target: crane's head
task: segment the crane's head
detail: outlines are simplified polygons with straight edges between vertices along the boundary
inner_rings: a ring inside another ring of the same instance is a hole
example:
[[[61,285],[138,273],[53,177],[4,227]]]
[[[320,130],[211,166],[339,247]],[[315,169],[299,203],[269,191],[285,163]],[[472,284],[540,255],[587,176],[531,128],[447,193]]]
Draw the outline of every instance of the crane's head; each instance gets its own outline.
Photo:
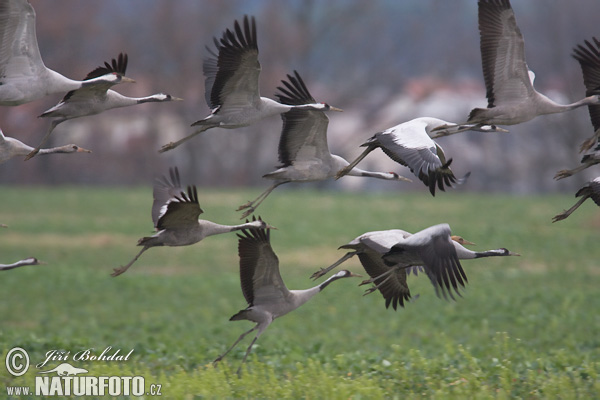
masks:
[[[176,97],[169,94],[162,93],[158,93],[153,95],[149,97],[149,101],[159,102],[178,101],[183,101],[183,99],[181,98]]]
[[[468,241],[462,237],[461,236],[453,235],[452,234],[451,239],[458,243],[462,245],[475,245],[475,243]]]
[[[294,108],[301,109],[317,111],[332,111],[343,112],[343,110],[339,108],[331,106],[329,104],[321,102],[322,103],[314,103],[305,105],[297,106]]]
[[[333,275],[333,277],[340,278],[358,277],[362,277],[361,275],[352,273],[351,271],[346,270],[342,270]]]

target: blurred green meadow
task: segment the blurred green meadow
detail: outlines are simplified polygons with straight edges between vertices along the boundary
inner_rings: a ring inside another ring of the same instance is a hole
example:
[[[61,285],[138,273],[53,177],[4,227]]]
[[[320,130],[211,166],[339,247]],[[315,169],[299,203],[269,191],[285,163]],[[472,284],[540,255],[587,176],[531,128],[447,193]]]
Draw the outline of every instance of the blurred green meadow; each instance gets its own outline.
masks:
[[[575,197],[562,195],[518,197],[496,194],[439,193],[434,199],[427,194],[379,193],[354,193],[308,190],[299,187],[275,191],[256,212],[277,229],[271,233],[272,246],[279,257],[282,275],[288,287],[298,289],[312,287],[311,273],[336,261],[345,252],[336,248],[367,231],[399,228],[414,232],[437,223],[448,222],[455,233],[477,244],[474,251],[506,247],[522,256],[463,261],[470,283],[456,303],[437,298],[426,276],[408,278],[412,293],[417,299],[397,311],[386,309],[379,292],[364,297],[360,279],[345,279],[335,283],[298,310],[275,321],[258,340],[240,378],[235,373],[252,336],[248,337],[214,369],[211,362],[253,324],[247,321],[229,322],[229,317],[246,306],[238,279],[237,237],[233,234],[214,236],[190,247],[149,249],[122,277],[110,278],[112,269],[129,261],[138,252],[137,239],[152,233],[151,188],[43,187],[0,187],[0,222],[10,227],[0,230],[0,263],[9,263],[34,255],[48,264],[0,272],[0,357],[4,360],[9,349],[19,346],[28,351],[32,365],[42,361],[49,350],[77,351],[92,348],[98,353],[109,346],[124,353],[134,350],[128,361],[71,362],[74,366],[88,369],[90,375],[143,376],[147,384],[159,382],[163,399],[231,398],[396,399],[429,398],[458,399],[516,398],[539,399],[600,398],[600,211],[590,200],[566,220],[552,224],[551,217],[574,204]],[[259,194],[259,190],[210,190],[198,192],[205,219],[225,224],[240,223],[236,207]],[[34,366],[22,377],[9,376],[0,363],[0,399],[7,385],[32,386],[38,370]],[[343,264],[354,272],[365,274],[356,258]],[[50,361],[45,370],[58,365],[59,361]]]

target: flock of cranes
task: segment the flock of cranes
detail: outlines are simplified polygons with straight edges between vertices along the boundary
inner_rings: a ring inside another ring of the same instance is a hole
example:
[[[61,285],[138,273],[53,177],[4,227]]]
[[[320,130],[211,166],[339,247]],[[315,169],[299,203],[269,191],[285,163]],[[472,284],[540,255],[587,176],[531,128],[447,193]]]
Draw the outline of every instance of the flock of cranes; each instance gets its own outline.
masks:
[[[497,125],[514,125],[545,114],[564,112],[587,105],[595,132],[582,148],[586,153],[577,169],[560,171],[555,179],[562,179],[600,162],[600,42],[594,38],[575,48],[574,56],[581,66],[587,97],[572,104],[557,104],[533,88],[533,74],[525,63],[524,44],[509,0],[478,0],[478,11],[482,61],[488,107],[473,109],[464,123],[454,123],[431,117],[419,117],[375,134],[360,145],[366,149],[352,163],[330,153],[327,140],[328,112],[342,110],[315,100],[297,70],[283,81],[273,100],[259,95],[260,68],[255,18],[247,16],[214,40],[214,49],[208,48],[210,55],[203,63],[206,102],[212,110],[209,116],[192,124],[195,130],[188,136],[159,148],[160,153],[172,150],[206,130],[216,128],[233,129],[250,125],[262,119],[280,115],[283,121],[278,150],[280,166],[263,176],[274,181],[259,197],[237,208],[246,223],[230,226],[199,219],[202,212],[196,185],[182,185],[178,168],[171,168],[168,175],[155,180],[151,215],[156,234],[139,239],[141,249],[129,263],[113,270],[112,277],[122,275],[151,247],[193,245],[212,235],[238,231],[238,248],[241,288],[249,307],[232,316],[230,320],[248,320],[257,324],[241,335],[215,362],[219,361],[247,335],[256,332],[243,358],[242,365],[258,338],[274,319],[298,308],[335,280],[360,276],[343,269],[315,287],[303,290],[289,290],[281,278],[278,259],[270,244],[271,226],[259,217],[247,220],[276,187],[291,182],[320,181],[349,175],[396,181],[411,181],[393,172],[364,171],[356,166],[377,147],[392,160],[408,168],[435,195],[436,188],[442,191],[466,181],[470,172],[458,178],[450,168],[452,160],[433,139],[469,130],[486,132],[507,131]],[[115,108],[150,102],[168,102],[182,99],[161,93],[141,98],[126,97],[113,90],[113,86],[134,80],[125,76],[129,57],[124,53],[92,71],[81,81],[72,80],[45,67],[39,52],[35,31],[35,12],[27,0],[5,0],[0,3],[0,106],[14,106],[30,102],[50,94],[66,93],[62,101],[39,116],[52,118],[47,132],[37,147],[33,148],[0,132],[0,163],[14,157],[29,159],[38,154],[91,152],[73,144],[46,150],[42,146],[57,125],[70,119],[96,114]],[[425,272],[438,296],[454,300],[468,281],[460,260],[488,257],[520,255],[503,248],[479,252],[466,249],[472,243],[452,233],[449,224],[441,223],[412,234],[398,229],[366,232],[339,248],[351,250],[333,264],[314,273],[310,278],[319,279],[356,254],[369,278],[360,283],[373,285],[364,294],[380,291],[387,307],[403,307],[411,298],[408,275]],[[577,192],[578,204],[554,218],[554,222],[566,218],[589,197],[600,206],[600,180],[599,176]],[[10,265],[0,265],[0,271],[40,263],[39,259],[29,258]]]

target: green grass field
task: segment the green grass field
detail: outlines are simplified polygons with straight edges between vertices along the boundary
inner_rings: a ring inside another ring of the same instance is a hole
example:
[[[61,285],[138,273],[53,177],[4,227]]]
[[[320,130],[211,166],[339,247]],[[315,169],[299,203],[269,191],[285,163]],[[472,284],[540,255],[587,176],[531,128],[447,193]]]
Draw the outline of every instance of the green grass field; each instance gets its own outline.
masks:
[[[346,279],[336,282],[300,309],[274,322],[259,339],[240,378],[235,374],[251,337],[247,337],[216,369],[210,363],[252,324],[246,321],[229,323],[228,318],[246,306],[238,279],[237,237],[233,234],[210,237],[197,245],[181,248],[156,248],[148,250],[126,274],[111,279],[112,269],[129,261],[137,253],[136,240],[152,232],[150,213],[151,188],[126,189],[0,187],[0,222],[11,226],[0,230],[0,262],[8,263],[33,255],[49,264],[0,272],[0,351],[2,360],[15,345],[26,349],[34,366],[51,350],[81,351],[93,347],[98,353],[109,346],[125,353],[134,350],[128,362],[71,362],[95,376],[144,376],[146,384],[160,383],[163,399],[239,398],[396,399],[430,398],[457,399],[517,398],[536,399],[600,398],[600,245],[600,211],[591,201],[566,220],[552,224],[550,218],[575,202],[572,196],[513,197],[502,195],[440,193],[435,199],[426,194],[378,193],[346,193],[280,189],[271,195],[256,213],[278,228],[271,236],[288,287],[301,289],[315,285],[308,277],[317,269],[329,265],[345,253],[336,248],[366,231],[399,228],[414,232],[440,222],[449,222],[454,232],[477,244],[477,251],[505,247],[523,256],[463,261],[470,283],[457,303],[438,299],[426,277],[410,277],[411,292],[421,297],[397,312],[386,310],[379,292],[363,297],[364,287],[357,286],[361,279]],[[235,207],[260,193],[256,191],[199,191],[205,219],[228,224],[239,223]],[[32,366],[23,377],[11,377],[2,363],[0,367],[0,399],[7,385],[32,386],[39,370]],[[364,274],[356,258],[344,264],[350,270]],[[54,368],[60,361],[51,361],[45,369]]]

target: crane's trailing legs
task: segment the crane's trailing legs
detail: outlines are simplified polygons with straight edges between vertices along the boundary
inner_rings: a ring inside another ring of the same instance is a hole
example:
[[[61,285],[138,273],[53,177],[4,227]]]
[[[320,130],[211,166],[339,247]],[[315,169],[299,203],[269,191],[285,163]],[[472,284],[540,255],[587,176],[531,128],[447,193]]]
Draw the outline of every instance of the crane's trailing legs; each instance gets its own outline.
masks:
[[[337,173],[335,177],[336,180],[346,175],[361,161],[371,152],[377,148],[377,146],[367,146],[367,148],[352,162],[350,164],[339,171]]]
[[[354,251],[352,252],[348,252],[337,261],[333,264],[326,268],[322,268],[318,271],[312,274],[310,278],[314,280],[315,280],[321,277],[327,273],[347,260],[351,258],[359,253],[358,251]]]
[[[588,196],[582,196],[572,207],[553,217],[552,221],[553,223],[567,218],[568,217],[579,207],[587,200]]]
[[[171,142],[161,147],[162,148],[158,150],[159,154],[173,149],[177,147],[183,143],[191,139],[197,135],[211,128],[219,126],[217,125],[203,125],[202,127],[191,134],[175,142]]]
[[[114,268],[114,272],[110,275],[113,277],[119,276],[125,272],[136,262],[143,252],[144,252],[151,247],[148,247],[144,246],[140,252],[126,265],[118,268]]]
[[[48,130],[43,138],[36,148],[29,153],[24,160],[25,161],[26,161],[32,158],[37,154],[38,154],[43,145],[45,144],[49,136],[58,124],[59,124],[65,120],[63,119],[57,119],[52,121]]]
[[[275,183],[268,188],[262,193],[254,200],[246,203],[238,207],[237,211],[247,210],[242,214],[241,219],[243,219],[251,215],[274,189],[283,184],[291,182],[291,180],[284,180]]]

